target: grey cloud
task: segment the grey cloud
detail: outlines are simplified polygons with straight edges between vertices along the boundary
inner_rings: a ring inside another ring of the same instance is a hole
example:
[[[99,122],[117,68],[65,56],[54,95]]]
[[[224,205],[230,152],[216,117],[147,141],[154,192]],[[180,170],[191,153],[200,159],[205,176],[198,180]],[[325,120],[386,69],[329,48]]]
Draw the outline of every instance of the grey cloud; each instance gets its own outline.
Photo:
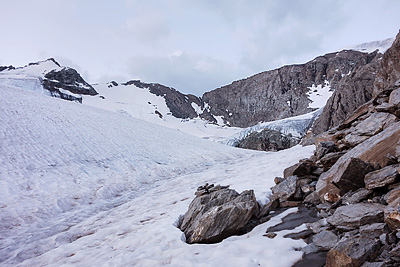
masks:
[[[170,86],[182,92],[200,95],[205,92],[219,87],[223,84],[232,82],[238,75],[238,70],[231,64],[205,56],[195,55],[189,55],[178,51],[169,56],[161,57],[157,57],[135,56],[131,58],[128,67],[132,76],[138,77],[142,80],[149,82],[155,82]]]

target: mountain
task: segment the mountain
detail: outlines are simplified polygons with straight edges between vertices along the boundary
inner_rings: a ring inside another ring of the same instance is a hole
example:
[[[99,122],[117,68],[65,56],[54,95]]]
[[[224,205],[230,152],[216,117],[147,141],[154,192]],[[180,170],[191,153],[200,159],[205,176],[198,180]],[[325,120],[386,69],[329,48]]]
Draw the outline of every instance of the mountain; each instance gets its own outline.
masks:
[[[352,50],[367,53],[371,53],[377,50],[378,50],[378,52],[383,54],[384,53],[390,48],[393,43],[395,39],[396,38],[386,38],[388,39],[364,43],[347,47],[342,50]]]
[[[82,95],[96,95],[97,93],[92,86],[85,81],[76,70],[68,67],[61,67],[59,63],[52,58],[47,60],[29,64],[23,67],[16,68],[12,66],[4,67],[0,67],[0,84],[19,88],[23,87],[27,90],[38,91],[44,94],[68,100],[82,102]]]
[[[181,240],[182,232],[173,224],[186,209],[198,186],[207,182],[229,184],[237,190],[254,189],[260,203],[265,202],[269,186],[273,185],[273,178],[283,171],[284,167],[310,155],[313,147],[298,147],[275,153],[261,153],[254,151],[238,149],[218,144],[121,114],[51,97],[6,85],[0,86],[0,266],[52,266],[71,265],[88,266],[108,264],[114,266],[134,265],[143,266],[159,266],[165,264],[191,266],[213,261],[230,266],[239,259],[245,266],[256,262],[270,266],[276,261],[275,249],[285,255],[285,260],[279,262],[287,266],[301,258],[301,253],[291,250],[295,246],[306,246],[305,242],[279,237],[271,241],[269,249],[262,245],[266,238],[262,236],[267,227],[279,223],[284,215],[294,211],[289,211],[245,236],[231,238],[213,246],[190,246]],[[225,257],[233,251],[250,252],[251,256],[244,259],[241,252],[232,257]]]

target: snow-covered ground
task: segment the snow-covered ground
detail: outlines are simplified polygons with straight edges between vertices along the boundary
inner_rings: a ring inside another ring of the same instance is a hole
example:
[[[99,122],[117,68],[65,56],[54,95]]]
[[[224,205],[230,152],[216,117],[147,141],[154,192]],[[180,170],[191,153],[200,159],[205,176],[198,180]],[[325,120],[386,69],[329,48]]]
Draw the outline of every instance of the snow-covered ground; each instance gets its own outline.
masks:
[[[223,142],[225,139],[242,130],[241,128],[227,126],[223,124],[223,120],[220,119],[220,125],[211,123],[198,117],[193,119],[182,119],[174,117],[168,107],[163,96],[158,96],[150,92],[149,88],[141,88],[137,87],[133,84],[129,85],[121,85],[109,87],[109,84],[98,84],[93,86],[100,95],[94,96],[83,96],[83,104],[121,113],[146,121],[158,124],[169,128],[176,129],[189,134],[214,141],[219,141]],[[202,112],[200,107],[193,103],[191,104],[198,113]],[[159,114],[163,115],[160,118]]]
[[[284,239],[281,231],[275,239],[263,237],[264,231],[280,217],[257,227],[247,235],[229,238],[218,244],[208,245],[188,245],[181,240],[182,233],[173,225],[178,217],[185,212],[198,186],[207,182],[228,185],[240,192],[246,189],[254,189],[258,200],[265,203],[275,176],[281,176],[284,168],[311,154],[314,147],[297,147],[278,152],[260,152],[238,149],[218,144],[121,114],[58,99],[4,85],[0,89],[0,265],[7,266],[98,266],[152,266],[167,265],[182,266],[201,265],[214,266],[228,264],[232,266],[289,266],[301,257],[302,253],[292,249],[306,245],[303,241]]]
[[[378,50],[381,53],[383,53],[388,49],[390,48],[395,39],[396,38],[388,38],[388,39],[370,42],[350,46],[343,49],[349,50],[353,50],[366,53],[370,53],[376,51],[374,50]]]

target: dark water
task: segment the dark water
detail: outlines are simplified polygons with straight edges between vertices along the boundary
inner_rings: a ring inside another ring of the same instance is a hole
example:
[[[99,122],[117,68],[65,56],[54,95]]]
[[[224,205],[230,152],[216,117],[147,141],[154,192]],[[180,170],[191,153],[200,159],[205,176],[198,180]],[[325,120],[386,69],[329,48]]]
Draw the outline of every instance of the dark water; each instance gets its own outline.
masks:
[[[283,222],[282,223],[267,229],[267,232],[276,232],[284,230],[291,230],[305,223],[312,223],[317,221],[321,219],[321,218],[317,216],[317,210],[314,208],[308,208],[304,206],[299,206],[298,212],[290,214],[283,218]],[[318,252],[307,254],[303,254],[303,258],[294,264],[293,267],[315,267],[324,266],[326,261],[327,251],[316,251]],[[305,230],[298,233],[289,234],[284,237],[296,239],[303,238],[306,242],[308,241],[307,237],[313,232],[309,230]],[[276,213],[280,213],[279,211]]]

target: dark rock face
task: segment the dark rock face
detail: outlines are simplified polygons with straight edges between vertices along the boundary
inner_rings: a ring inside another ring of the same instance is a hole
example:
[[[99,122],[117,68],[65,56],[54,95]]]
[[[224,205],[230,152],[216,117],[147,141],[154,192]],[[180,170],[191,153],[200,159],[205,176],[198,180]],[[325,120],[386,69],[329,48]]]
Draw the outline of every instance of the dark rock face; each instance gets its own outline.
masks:
[[[74,94],[93,95],[98,95],[94,88],[85,81],[75,69],[68,68],[64,68],[59,71],[54,70],[46,74],[42,82],[44,88],[50,91],[53,96],[58,96],[63,99],[82,102],[82,98],[73,96],[66,93],[62,91],[66,90]]]
[[[213,190],[213,187],[200,188],[200,192],[206,190],[207,192],[198,195],[191,203],[184,217],[180,228],[185,234],[187,243],[214,243],[222,241],[225,238],[232,235],[240,234],[252,217],[257,217],[259,213],[259,208],[253,190],[245,191],[240,194],[233,190],[223,187],[219,187],[218,190]]]
[[[372,97],[376,75],[382,55],[375,53],[365,55],[363,64],[360,64],[351,70],[351,73],[339,81],[335,91],[327,103],[322,113],[314,123],[312,130],[314,134],[319,134],[327,130],[340,124],[348,116],[360,106],[369,101]]]
[[[205,107],[203,102],[200,98],[190,94],[185,95],[174,89],[160,84],[154,83],[144,83],[138,80],[133,80],[122,84],[123,85],[134,85],[140,88],[149,88],[150,92],[158,96],[164,97],[167,105],[171,112],[174,117],[185,119],[190,118],[194,118],[198,116],[192,105],[193,102],[200,107],[204,112],[199,116],[211,122],[217,122],[214,118],[208,111]]]
[[[14,68],[11,64],[10,66],[0,66],[0,72],[6,70],[11,70],[15,69],[15,66]]]
[[[289,135],[285,135],[277,131],[269,129],[264,129],[260,132],[254,132],[249,135],[245,138],[239,141],[237,147],[241,148],[257,150],[268,151],[277,151],[285,149],[292,147],[296,145],[300,142],[300,139],[293,137]]]
[[[310,102],[306,94],[309,91],[308,86],[323,84],[328,80],[333,89],[338,89],[340,82],[349,72],[353,73],[358,69],[372,62],[376,58],[376,53],[368,54],[352,51],[340,51],[342,52],[328,54],[316,58],[306,64],[285,66],[278,69],[260,73],[246,79],[236,81],[231,84],[206,93],[202,97],[203,101],[209,104],[211,108],[210,111],[213,115],[223,116],[228,123],[233,126],[246,127],[254,125],[261,121],[270,121],[289,117],[306,113],[312,111],[308,106]],[[364,82],[360,87],[370,82],[372,91],[373,77],[371,81]],[[366,77],[360,77],[358,81],[364,81]],[[363,98],[370,98],[369,94]]]

